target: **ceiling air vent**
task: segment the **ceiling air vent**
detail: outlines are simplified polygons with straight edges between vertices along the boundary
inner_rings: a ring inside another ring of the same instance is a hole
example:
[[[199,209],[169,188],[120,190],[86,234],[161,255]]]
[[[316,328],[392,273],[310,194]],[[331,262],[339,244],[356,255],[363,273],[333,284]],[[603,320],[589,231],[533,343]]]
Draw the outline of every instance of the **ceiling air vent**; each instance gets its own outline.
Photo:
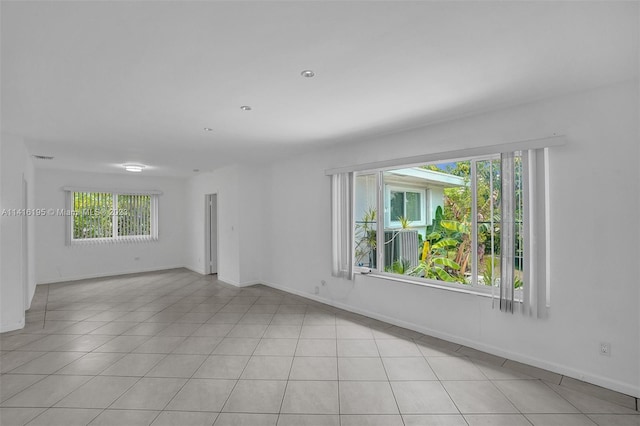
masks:
[[[53,160],[54,158],[53,156],[37,155],[33,155],[33,158],[40,160]]]

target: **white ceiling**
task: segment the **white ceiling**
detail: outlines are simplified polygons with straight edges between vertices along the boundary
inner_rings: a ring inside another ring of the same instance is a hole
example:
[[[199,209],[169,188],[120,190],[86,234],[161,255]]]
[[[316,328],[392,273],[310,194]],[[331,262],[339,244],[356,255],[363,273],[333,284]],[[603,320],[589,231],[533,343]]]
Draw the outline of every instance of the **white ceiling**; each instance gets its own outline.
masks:
[[[1,63],[2,131],[24,137],[31,154],[54,155],[55,159],[39,166],[120,173],[122,162],[140,162],[151,166],[144,174],[189,176],[194,168],[205,171],[238,161],[258,162],[336,142],[391,132],[440,120],[635,78],[638,74],[638,2],[354,2],[350,1],[300,2],[183,1],[39,2],[1,1]],[[299,76],[303,69],[313,69],[317,76],[310,79]],[[240,111],[240,105],[252,105],[253,111]]]

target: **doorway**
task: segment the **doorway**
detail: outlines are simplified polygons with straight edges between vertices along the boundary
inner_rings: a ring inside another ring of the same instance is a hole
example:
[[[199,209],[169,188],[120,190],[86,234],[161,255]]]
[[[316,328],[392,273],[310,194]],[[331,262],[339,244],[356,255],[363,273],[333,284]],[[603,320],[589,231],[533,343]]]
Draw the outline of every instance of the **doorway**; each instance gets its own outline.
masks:
[[[218,270],[218,216],[217,212],[218,208],[217,198],[217,194],[206,194],[205,197],[205,274],[217,274]]]

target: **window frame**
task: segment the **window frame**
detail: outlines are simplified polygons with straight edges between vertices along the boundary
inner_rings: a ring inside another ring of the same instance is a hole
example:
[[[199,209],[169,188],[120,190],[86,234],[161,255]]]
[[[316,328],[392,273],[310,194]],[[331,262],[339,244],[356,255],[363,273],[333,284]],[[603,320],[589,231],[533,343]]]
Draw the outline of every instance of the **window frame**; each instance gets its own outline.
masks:
[[[66,241],[66,245],[85,245],[89,244],[147,242],[158,241],[159,237],[158,227],[159,215],[159,196],[163,193],[159,191],[131,191],[78,188],[66,187],[62,189],[66,192],[66,210],[65,215],[67,219]],[[110,194],[112,198],[112,207],[110,212],[112,228],[110,237],[88,238],[74,238],[74,219],[77,215],[74,208],[74,199],[76,193],[97,193]],[[149,234],[129,235],[118,235],[118,196],[124,196],[126,195],[149,196]]]
[[[414,187],[410,185],[399,185],[391,183],[389,184],[385,184],[385,211],[391,211],[391,207],[390,203],[391,197],[391,192],[400,192],[404,194],[403,207],[403,216],[406,217],[406,206],[407,202],[406,197],[407,192],[419,194],[421,198],[420,207],[420,211],[421,221],[410,221],[410,227],[426,226],[426,214],[427,190],[422,188]],[[393,229],[397,229],[401,228],[401,222],[398,220],[391,220],[390,215],[385,215],[385,227]]]
[[[395,228],[388,219],[386,212],[390,210],[389,198],[391,192],[390,188],[411,188],[410,185],[385,184],[384,173],[393,170],[417,166],[439,164],[449,162],[459,162],[470,161],[472,169],[470,173],[469,185],[472,197],[471,203],[472,207],[471,217],[474,217],[477,207],[477,187],[476,162],[500,159],[501,152],[494,152],[471,156],[445,158],[418,164],[414,163],[402,164],[391,167],[354,171],[354,177],[375,174],[377,181],[377,199],[378,212],[383,212],[385,218],[378,218],[377,225],[377,247],[384,247],[384,228]],[[414,285],[418,285],[495,298],[497,286],[490,286],[477,283],[477,221],[471,221],[472,231],[471,229],[472,245],[476,250],[471,250],[472,262],[471,260],[472,282],[468,284],[438,280],[422,277],[400,274],[384,271],[384,250],[376,250],[376,268],[370,268],[366,275]],[[522,301],[522,289],[514,289],[518,303]],[[426,208],[425,212],[421,214],[426,222]],[[426,226],[426,223],[413,225],[415,226]],[[400,221],[394,221],[399,229]],[[423,207],[426,207],[426,194],[424,200]]]

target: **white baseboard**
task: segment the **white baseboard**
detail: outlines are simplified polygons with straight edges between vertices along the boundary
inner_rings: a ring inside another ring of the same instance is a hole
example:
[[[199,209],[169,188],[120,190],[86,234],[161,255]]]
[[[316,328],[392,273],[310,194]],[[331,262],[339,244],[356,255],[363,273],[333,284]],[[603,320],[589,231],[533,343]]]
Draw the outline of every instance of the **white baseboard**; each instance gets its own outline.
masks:
[[[277,284],[263,281],[264,285],[338,308],[382,321],[401,327],[472,348],[494,355],[546,370],[583,381],[634,397],[640,397],[640,390],[631,384],[625,383],[585,371],[534,357],[521,353],[507,350],[477,341],[442,332],[413,323],[343,303],[334,301],[320,296]]]
[[[248,281],[240,283],[239,286],[242,287],[247,287],[260,284],[263,282],[256,280],[251,280],[253,281]]]
[[[192,265],[186,265],[183,267],[193,272],[197,273],[201,275],[206,275],[205,271],[204,270]]]

